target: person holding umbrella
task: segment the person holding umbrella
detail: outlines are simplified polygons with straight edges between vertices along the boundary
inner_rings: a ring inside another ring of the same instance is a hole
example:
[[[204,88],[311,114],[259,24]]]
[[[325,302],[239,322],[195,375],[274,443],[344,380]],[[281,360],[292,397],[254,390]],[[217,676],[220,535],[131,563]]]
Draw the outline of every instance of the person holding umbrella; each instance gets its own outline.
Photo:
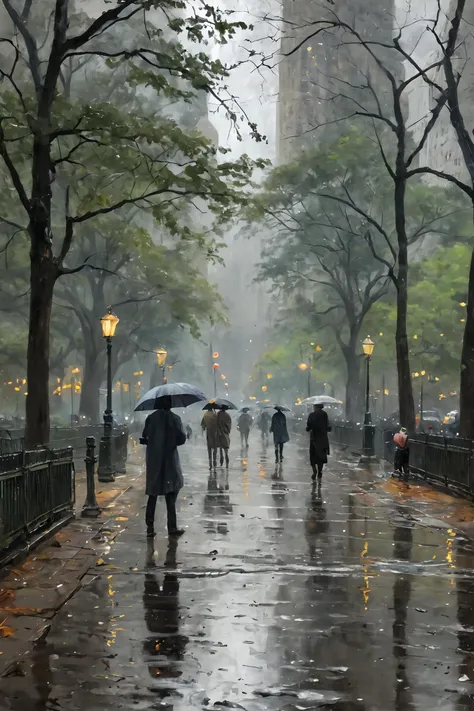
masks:
[[[274,408],[276,411],[272,418],[270,430],[273,435],[275,450],[275,459],[276,463],[283,461],[283,448],[285,443],[289,442],[289,436],[287,428],[286,416],[284,414],[283,409],[280,405],[275,405]]]
[[[146,460],[146,494],[148,498],[145,517],[147,529],[147,537],[151,538],[155,536],[154,524],[157,496],[164,496],[166,502],[168,535],[173,536],[180,536],[184,533],[184,529],[178,529],[177,523],[176,502],[178,494],[184,484],[179,455],[177,448],[186,442],[186,435],[180,417],[171,412],[171,397],[163,399],[158,409],[147,417],[140,442],[147,445]]]
[[[224,460],[224,453],[225,455],[225,459],[226,467],[229,468],[229,459],[230,437],[232,422],[231,417],[226,410],[230,409],[228,405],[222,404],[218,413],[217,414],[218,445],[220,450],[220,465],[223,466]]]
[[[206,435],[209,463],[209,471],[217,466],[218,429],[218,424],[216,411],[217,407],[216,402],[212,400],[202,409],[206,410],[201,422],[202,432],[206,431]]]
[[[153,410],[146,420],[140,443],[146,445],[146,494],[148,498],[145,516],[148,539],[155,536],[154,524],[157,496],[165,496],[167,511],[167,526],[169,536],[178,537],[185,532],[177,526],[176,502],[178,494],[184,484],[178,448],[186,442],[186,434],[180,417],[170,411],[172,407],[186,407],[191,404],[207,399],[203,393],[193,386],[183,383],[172,383],[153,388],[143,396],[137,405],[135,411]]]
[[[330,453],[328,434],[331,430],[327,413],[323,409],[325,403],[318,403],[313,406],[313,412],[308,416],[306,431],[310,433],[310,463],[313,470],[312,480],[315,481],[317,477],[320,482],[322,478],[323,467],[327,462],[327,458]]]
[[[251,427],[253,423],[253,419],[249,412],[250,408],[244,407],[242,409],[242,413],[239,417],[237,427],[239,429],[241,437],[241,446],[248,449],[248,441]]]

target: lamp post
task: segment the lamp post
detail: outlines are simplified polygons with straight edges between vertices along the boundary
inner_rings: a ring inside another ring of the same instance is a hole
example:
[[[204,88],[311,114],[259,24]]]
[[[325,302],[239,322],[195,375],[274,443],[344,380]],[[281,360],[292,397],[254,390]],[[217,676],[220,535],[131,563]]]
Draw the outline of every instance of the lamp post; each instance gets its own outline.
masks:
[[[363,436],[363,450],[361,462],[372,462],[375,458],[374,440],[375,430],[372,423],[372,416],[370,410],[370,363],[375,345],[369,335],[362,343],[364,354],[366,358],[366,401]]]
[[[307,363],[301,362],[298,366],[299,369],[303,372],[307,372],[307,397],[309,398],[311,395],[311,367]]]
[[[220,367],[219,363],[214,363],[213,366],[214,387],[214,399],[218,398],[217,397],[217,371],[218,371]]]
[[[162,374],[162,384],[166,384],[167,380],[166,375],[166,361],[168,353],[165,349],[161,348],[156,351],[157,359],[157,365],[161,368]]]
[[[98,478],[100,482],[111,482],[115,481],[115,467],[113,462],[112,451],[113,414],[112,407],[112,342],[119,319],[112,312],[110,306],[106,315],[102,317],[101,322],[102,332],[103,336],[106,340],[107,352],[107,394],[106,409],[104,415],[104,431],[100,443],[99,457]]]

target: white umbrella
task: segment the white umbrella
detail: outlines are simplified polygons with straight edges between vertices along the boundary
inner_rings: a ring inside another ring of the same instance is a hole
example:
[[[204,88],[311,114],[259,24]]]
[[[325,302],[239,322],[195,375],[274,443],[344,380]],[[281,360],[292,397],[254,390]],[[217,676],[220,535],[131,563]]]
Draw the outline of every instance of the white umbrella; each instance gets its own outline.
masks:
[[[338,405],[342,404],[342,402],[332,397],[323,395],[313,396],[305,399],[301,401],[300,405],[313,405],[322,404],[333,405],[337,404]]]
[[[159,409],[165,398],[171,398],[171,408],[184,408],[194,403],[198,402],[207,401],[207,397],[204,393],[194,386],[187,383],[168,383],[153,388],[144,395],[136,405],[135,411],[147,411]]]

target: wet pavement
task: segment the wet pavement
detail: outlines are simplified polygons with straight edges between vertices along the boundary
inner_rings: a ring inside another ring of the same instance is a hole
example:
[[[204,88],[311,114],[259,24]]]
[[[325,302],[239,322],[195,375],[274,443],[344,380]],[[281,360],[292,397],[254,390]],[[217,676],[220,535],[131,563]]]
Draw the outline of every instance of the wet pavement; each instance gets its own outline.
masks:
[[[157,510],[157,539],[147,543],[143,527],[144,500],[140,480],[124,495],[104,539],[102,554],[84,577],[82,587],[59,610],[46,637],[33,646],[21,665],[0,681],[0,708],[12,711],[94,711],[112,709],[183,711],[206,709],[241,708],[247,711],[330,709],[338,711],[400,711],[432,709],[455,711],[474,708],[474,545],[466,534],[474,517],[473,506],[430,489],[387,480],[378,471],[370,472],[335,452],[320,489],[311,485],[306,446],[289,445],[282,465],[274,466],[272,448],[266,449],[255,435],[245,456],[234,448],[229,473],[220,468],[209,477],[202,441],[181,450],[187,485],[179,499],[180,522],[188,528],[182,539],[169,543],[164,534],[164,505]]]

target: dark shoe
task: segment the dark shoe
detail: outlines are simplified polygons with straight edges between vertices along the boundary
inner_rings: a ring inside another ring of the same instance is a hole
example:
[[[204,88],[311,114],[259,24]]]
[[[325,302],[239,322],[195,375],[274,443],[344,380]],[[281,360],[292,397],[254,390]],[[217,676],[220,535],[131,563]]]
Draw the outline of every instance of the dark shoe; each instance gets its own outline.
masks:
[[[311,481],[316,481],[316,478],[317,476],[315,471],[312,475],[311,479],[313,480]]]
[[[175,529],[167,532],[170,537],[178,537],[182,536],[185,532],[185,529]]]
[[[280,461],[281,464],[283,461],[283,456],[281,456],[279,461]]]

